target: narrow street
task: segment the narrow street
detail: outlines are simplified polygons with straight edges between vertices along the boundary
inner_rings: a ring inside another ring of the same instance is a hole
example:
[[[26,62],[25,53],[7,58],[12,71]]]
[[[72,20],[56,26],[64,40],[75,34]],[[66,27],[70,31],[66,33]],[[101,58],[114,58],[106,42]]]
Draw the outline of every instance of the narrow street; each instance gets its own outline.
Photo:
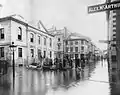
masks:
[[[73,70],[63,71],[45,71],[29,70],[25,68],[21,67],[16,67],[15,78],[16,79],[13,79],[12,74],[12,69],[10,68],[8,74],[2,77],[0,77],[0,95],[118,95],[120,93],[119,91],[118,94],[110,94],[115,91],[113,90],[115,89],[110,89],[112,88],[110,85],[109,81],[107,61],[100,61],[96,63],[91,63],[91,65],[86,66],[84,70],[85,71],[78,71],[74,69]],[[113,85],[116,87],[118,86]],[[120,89],[120,84],[119,87]],[[117,92],[116,90],[115,92]]]

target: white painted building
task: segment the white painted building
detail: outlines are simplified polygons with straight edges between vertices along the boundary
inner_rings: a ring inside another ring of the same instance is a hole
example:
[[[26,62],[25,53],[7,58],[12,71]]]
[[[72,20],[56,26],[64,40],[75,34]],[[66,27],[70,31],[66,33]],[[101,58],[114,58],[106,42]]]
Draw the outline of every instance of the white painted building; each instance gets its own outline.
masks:
[[[46,31],[43,31],[32,26],[27,23],[21,16],[17,15],[12,15],[14,16],[3,17],[5,18],[0,18],[0,26],[1,24],[0,31],[0,58],[3,59],[12,60],[12,56],[10,52],[11,52],[9,46],[13,41],[16,46],[17,44],[17,48],[15,50],[15,61],[16,65],[22,64],[25,65],[29,64],[34,61],[38,61],[36,62],[40,61],[38,60],[40,56],[41,55],[45,57],[52,58],[53,60],[54,56],[54,50],[53,46],[54,40],[54,36],[50,34]]]
[[[81,35],[77,33],[71,33],[68,38],[64,40],[64,45],[65,47],[64,48],[65,54],[70,55],[72,59],[73,57],[74,59],[77,58],[81,58],[81,56],[87,57],[85,56],[89,53],[90,49],[89,43],[91,42],[91,39],[82,35]]]
[[[48,29],[49,33],[54,35],[54,47],[55,53],[54,51],[55,55],[54,53],[55,57],[59,58],[63,58],[64,49],[63,51],[64,48],[63,41],[68,37],[70,33],[66,27],[65,27],[62,29],[56,29],[56,27],[52,27],[51,29]]]

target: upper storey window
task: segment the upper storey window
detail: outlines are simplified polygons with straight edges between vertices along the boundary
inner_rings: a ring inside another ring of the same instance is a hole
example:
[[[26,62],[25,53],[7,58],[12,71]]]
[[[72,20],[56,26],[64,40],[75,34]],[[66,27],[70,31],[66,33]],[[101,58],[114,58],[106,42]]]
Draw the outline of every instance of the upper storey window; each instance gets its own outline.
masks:
[[[39,45],[41,42],[41,38],[42,37],[38,36],[38,41]]]
[[[52,39],[50,37],[50,47],[52,47]]]
[[[1,28],[0,31],[0,39],[4,39],[4,28]]]
[[[30,35],[30,42],[34,42],[34,36],[32,32]]]
[[[78,41],[75,41],[75,45],[78,45]]]
[[[58,38],[58,41],[60,41],[60,38]]]
[[[44,38],[44,45],[46,45],[46,38]]]
[[[18,40],[22,40],[22,28],[20,26],[18,29]]]

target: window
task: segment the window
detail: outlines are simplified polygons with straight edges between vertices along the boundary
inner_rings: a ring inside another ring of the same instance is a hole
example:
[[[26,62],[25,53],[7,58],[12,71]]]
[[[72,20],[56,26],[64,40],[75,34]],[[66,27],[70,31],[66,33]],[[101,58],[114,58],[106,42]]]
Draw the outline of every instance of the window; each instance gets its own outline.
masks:
[[[70,52],[73,52],[73,47],[70,47]]]
[[[46,38],[44,38],[44,45],[46,45]]]
[[[66,52],[68,52],[69,48],[67,46],[66,48]]]
[[[81,44],[84,44],[84,42],[85,41],[81,40]]]
[[[113,13],[116,13],[116,10],[113,10]]]
[[[42,57],[41,53],[41,49],[38,49],[38,59],[41,59]]]
[[[113,25],[113,27],[116,27],[116,25]]]
[[[1,28],[0,31],[0,39],[4,39],[4,28]]]
[[[0,47],[0,57],[4,57],[4,47]]]
[[[84,47],[82,45],[81,50],[84,51]]]
[[[68,41],[65,41],[66,45],[68,45]]]
[[[60,41],[60,38],[58,38],[58,41]]]
[[[18,57],[22,57],[22,48],[18,48]]]
[[[50,50],[50,59],[52,56],[52,52]]]
[[[116,18],[116,15],[113,15],[113,18]]]
[[[78,52],[78,47],[75,47],[75,52]]]
[[[78,41],[75,41],[75,45],[78,45]]]
[[[31,32],[30,37],[30,42],[33,42],[34,40],[34,36]]]
[[[18,40],[22,40],[22,28],[20,26],[18,29]]]
[[[116,24],[116,20],[112,20],[114,21],[112,22]]]
[[[112,35],[116,37],[116,34],[114,34]]]
[[[38,44],[40,44],[40,36],[38,36]]]
[[[50,37],[50,47],[52,47],[52,39]]]
[[[46,51],[44,51],[44,59],[46,56]]]
[[[117,40],[116,39],[116,37],[113,37],[113,41]]]
[[[74,58],[74,55],[72,54],[70,54],[70,58]]]
[[[34,49],[31,49],[31,57],[34,57]]]
[[[73,45],[73,42],[71,40],[70,45]]]

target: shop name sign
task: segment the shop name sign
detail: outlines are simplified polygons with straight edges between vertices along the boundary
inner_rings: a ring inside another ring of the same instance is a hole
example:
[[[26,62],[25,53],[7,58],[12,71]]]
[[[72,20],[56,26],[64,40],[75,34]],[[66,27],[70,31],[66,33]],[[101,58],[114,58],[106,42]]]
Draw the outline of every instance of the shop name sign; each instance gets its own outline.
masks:
[[[101,4],[98,5],[88,6],[88,13],[102,12],[103,11],[110,10],[119,9],[120,7],[120,1],[118,2],[114,2]]]

